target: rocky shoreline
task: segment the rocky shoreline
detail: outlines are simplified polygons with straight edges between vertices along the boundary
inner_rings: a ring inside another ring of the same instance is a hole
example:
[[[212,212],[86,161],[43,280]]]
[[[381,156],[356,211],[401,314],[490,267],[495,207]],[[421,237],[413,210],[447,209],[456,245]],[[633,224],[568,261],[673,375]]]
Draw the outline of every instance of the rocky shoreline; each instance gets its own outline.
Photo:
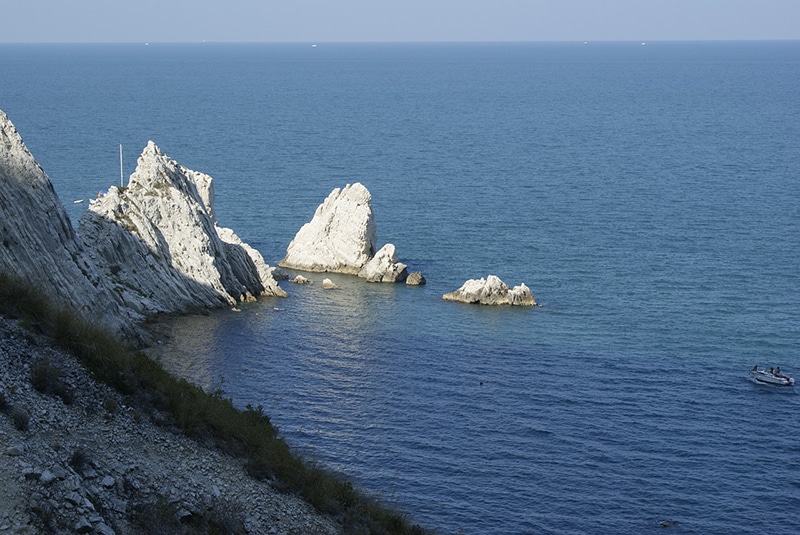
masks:
[[[314,511],[308,502],[279,493],[273,485],[248,477],[243,461],[192,440],[169,424],[170,417],[141,413],[126,405],[121,394],[92,379],[72,355],[56,349],[53,343],[20,327],[14,320],[0,320],[0,533],[182,533],[186,526],[224,525],[223,533],[340,533],[344,525]],[[260,253],[215,220],[213,178],[173,161],[152,142],[145,147],[126,186],[113,187],[90,202],[75,231],[50,181],[6,115],[0,109],[0,271],[45,296],[57,309],[90,325],[105,327],[132,348],[147,345],[146,321],[162,315],[233,306],[263,296],[287,297],[277,281],[286,275],[265,262]],[[409,273],[390,242],[379,249],[369,190],[359,182],[333,191],[296,235],[279,265],[290,269],[353,274],[372,282],[425,284],[420,272]],[[531,292],[524,284],[513,289],[492,275],[488,280],[472,280],[443,299],[485,304],[536,305]],[[43,374],[45,384],[36,386],[36,374]],[[322,282],[325,289],[336,289],[330,281]]]
[[[295,535],[340,533],[343,529],[333,518],[320,514],[300,498],[278,492],[269,482],[258,481],[246,475],[242,460],[196,442],[170,426],[125,405],[124,398],[113,389],[92,379],[74,357],[56,348],[50,340],[22,328],[17,321],[0,317],[0,432],[0,533],[26,534],[43,533],[179,533],[206,522],[222,527],[225,533],[254,533]],[[61,391],[38,390],[34,378],[41,369],[57,370]]]

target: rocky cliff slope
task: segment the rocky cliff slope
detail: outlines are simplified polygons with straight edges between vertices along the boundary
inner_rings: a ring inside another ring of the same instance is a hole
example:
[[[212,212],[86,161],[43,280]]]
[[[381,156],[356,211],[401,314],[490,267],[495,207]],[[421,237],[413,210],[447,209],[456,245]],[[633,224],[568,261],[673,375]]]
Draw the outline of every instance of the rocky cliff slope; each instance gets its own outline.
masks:
[[[94,533],[99,534],[216,532],[198,527],[211,524],[224,533],[315,535],[340,533],[341,527],[296,497],[280,493],[269,484],[247,476],[242,461],[215,449],[208,449],[167,426],[156,426],[153,418],[125,405],[125,399],[116,391],[94,381],[72,356],[55,349],[47,338],[37,337],[0,315],[0,533],[26,534],[49,533]]]
[[[120,308],[121,302],[97,271],[91,261],[85,254],[63,206],[59,200],[47,175],[28,150],[14,126],[5,114],[0,111],[0,270],[20,278],[51,297],[58,305],[68,308],[88,318],[100,320],[117,331],[130,331],[133,327],[129,316]]]

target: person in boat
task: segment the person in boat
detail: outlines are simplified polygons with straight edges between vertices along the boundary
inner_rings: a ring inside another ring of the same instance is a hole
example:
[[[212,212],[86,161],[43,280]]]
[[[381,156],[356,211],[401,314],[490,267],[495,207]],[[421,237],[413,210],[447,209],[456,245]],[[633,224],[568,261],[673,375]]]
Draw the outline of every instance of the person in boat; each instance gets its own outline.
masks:
[[[775,372],[775,376],[776,375],[780,376],[781,374],[781,368],[779,367],[777,367]]]
[[[754,365],[751,371],[756,372],[758,371],[758,365]]]

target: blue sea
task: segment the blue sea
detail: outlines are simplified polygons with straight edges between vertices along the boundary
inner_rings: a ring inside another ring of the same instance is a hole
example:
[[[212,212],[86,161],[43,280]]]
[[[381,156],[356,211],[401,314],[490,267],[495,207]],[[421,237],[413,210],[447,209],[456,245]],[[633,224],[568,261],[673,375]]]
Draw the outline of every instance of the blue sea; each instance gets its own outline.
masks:
[[[277,265],[292,238],[333,188],[359,181],[372,192],[379,244],[395,243],[400,259],[427,278],[427,286],[371,284],[354,277],[312,274],[313,286],[281,285],[290,296],[174,321],[163,362],[168,369],[209,389],[220,388],[239,405],[261,405],[293,449],[350,478],[420,524],[444,534],[647,534],[792,534],[800,532],[800,388],[757,386],[746,378],[752,365],[777,366],[800,380],[800,42],[517,43],[513,44],[370,44],[0,45],[0,104],[50,177],[75,225],[89,198],[119,181],[119,144],[126,180],[148,139],[177,161],[215,177],[217,218]],[[490,276],[530,287],[541,307],[519,309],[456,304],[440,298],[469,279]],[[322,291],[325,275],[342,289]]]

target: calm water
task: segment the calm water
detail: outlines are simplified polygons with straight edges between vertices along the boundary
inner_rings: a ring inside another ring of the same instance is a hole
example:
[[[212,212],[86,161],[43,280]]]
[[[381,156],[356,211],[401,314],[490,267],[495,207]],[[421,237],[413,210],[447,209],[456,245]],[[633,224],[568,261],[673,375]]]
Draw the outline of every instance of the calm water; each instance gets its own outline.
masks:
[[[660,521],[676,521],[673,533],[796,533],[800,528],[800,397],[797,390],[755,386],[745,378],[752,364],[777,365],[800,379],[800,246],[800,42],[780,43],[627,43],[480,45],[300,45],[0,46],[0,103],[49,175],[76,223],[84,206],[71,203],[119,181],[118,144],[124,144],[126,177],[149,138],[184,165],[215,177],[217,218],[277,264],[290,240],[331,189],[359,180],[372,191],[380,243],[394,243],[402,260],[428,277],[426,287],[375,285],[350,277],[332,277],[343,289],[323,292],[319,283],[304,288],[283,283],[290,296],[175,323],[167,368],[210,388],[221,386],[239,404],[262,404],[292,446],[349,476],[431,528],[475,534],[661,533]],[[490,275],[530,286],[542,306],[524,311],[444,303],[440,297],[469,279]]]

